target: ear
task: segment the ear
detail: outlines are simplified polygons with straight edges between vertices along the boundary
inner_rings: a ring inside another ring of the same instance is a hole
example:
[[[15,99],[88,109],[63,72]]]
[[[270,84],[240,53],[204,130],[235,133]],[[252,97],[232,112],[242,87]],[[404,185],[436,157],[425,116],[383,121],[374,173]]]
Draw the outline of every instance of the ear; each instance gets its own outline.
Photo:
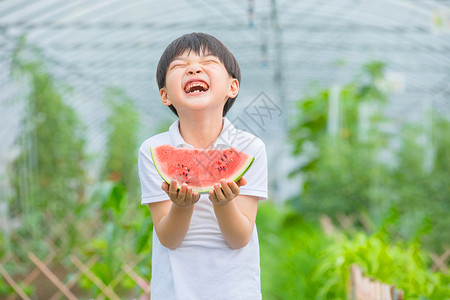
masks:
[[[168,106],[172,104],[170,100],[166,90],[165,91],[165,87],[164,87],[160,89],[160,93],[161,103],[166,106]]]
[[[229,87],[228,91],[226,95],[229,98],[234,98],[238,95],[239,89],[239,81],[236,79],[235,78],[231,78]]]

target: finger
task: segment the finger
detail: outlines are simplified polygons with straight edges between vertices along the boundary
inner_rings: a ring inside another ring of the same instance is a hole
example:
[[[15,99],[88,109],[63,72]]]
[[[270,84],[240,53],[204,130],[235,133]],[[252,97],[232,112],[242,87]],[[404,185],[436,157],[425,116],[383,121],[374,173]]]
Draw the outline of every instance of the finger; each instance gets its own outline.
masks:
[[[240,191],[238,184],[231,180],[231,181],[228,182],[228,185],[232,192],[235,196],[239,195]]]
[[[210,190],[209,193],[209,199],[212,201],[210,202],[217,203],[218,201],[216,197],[215,192],[214,190]]]
[[[177,199],[178,199],[180,203],[185,201],[187,185],[183,183],[181,186],[180,191],[179,191]]]
[[[246,179],[242,177],[237,183],[238,186],[242,186],[247,184],[247,183]]]
[[[186,187],[186,194],[185,199],[186,203],[190,203],[189,204],[193,203],[193,199],[192,188],[190,187]]]
[[[168,195],[169,189],[169,184],[167,182],[163,182],[161,188],[162,186],[162,188]]]
[[[173,179],[172,178],[171,183],[169,187],[169,192],[175,194],[178,192],[177,189],[177,181]]]
[[[226,199],[230,200],[234,198],[233,192],[232,191],[229,186],[227,181],[223,179],[221,180],[222,190],[223,192],[226,198]]]
[[[194,203],[197,203],[198,202],[200,198],[200,194],[196,191],[193,193]]]
[[[214,184],[214,188],[216,199],[219,201],[217,202],[221,202],[225,201],[225,197],[218,183]]]

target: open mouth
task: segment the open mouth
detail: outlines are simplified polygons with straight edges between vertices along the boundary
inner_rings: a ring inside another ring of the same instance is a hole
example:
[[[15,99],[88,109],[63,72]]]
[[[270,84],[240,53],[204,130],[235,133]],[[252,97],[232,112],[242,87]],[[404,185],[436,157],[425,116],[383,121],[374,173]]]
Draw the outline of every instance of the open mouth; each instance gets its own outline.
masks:
[[[200,81],[197,80],[193,81],[188,82],[184,89],[187,94],[194,94],[201,93],[205,92],[209,90],[209,86],[204,81]]]

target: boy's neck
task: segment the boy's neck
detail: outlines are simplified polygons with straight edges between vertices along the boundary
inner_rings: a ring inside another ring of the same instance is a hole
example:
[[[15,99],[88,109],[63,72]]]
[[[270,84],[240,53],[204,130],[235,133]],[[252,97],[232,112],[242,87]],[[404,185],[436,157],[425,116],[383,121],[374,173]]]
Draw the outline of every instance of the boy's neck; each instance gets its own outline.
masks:
[[[214,114],[202,115],[193,114],[179,116],[180,121],[179,126],[180,133],[186,143],[187,143],[198,149],[204,149],[211,148],[219,136],[222,130],[223,123],[222,116],[222,112]]]

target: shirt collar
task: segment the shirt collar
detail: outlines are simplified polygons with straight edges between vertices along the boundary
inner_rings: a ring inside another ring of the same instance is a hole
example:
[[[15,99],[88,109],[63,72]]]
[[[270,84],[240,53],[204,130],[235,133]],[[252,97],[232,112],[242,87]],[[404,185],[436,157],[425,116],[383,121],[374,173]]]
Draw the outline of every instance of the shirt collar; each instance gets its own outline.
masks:
[[[217,148],[221,149],[228,148],[232,146],[232,140],[230,137],[234,136],[229,132],[234,133],[236,130],[232,123],[225,117],[222,117],[223,125],[222,130],[219,136],[215,142],[212,148]],[[179,118],[169,127],[169,133],[171,140],[172,144],[176,147],[185,147],[194,148],[193,146],[185,142],[179,131]]]

